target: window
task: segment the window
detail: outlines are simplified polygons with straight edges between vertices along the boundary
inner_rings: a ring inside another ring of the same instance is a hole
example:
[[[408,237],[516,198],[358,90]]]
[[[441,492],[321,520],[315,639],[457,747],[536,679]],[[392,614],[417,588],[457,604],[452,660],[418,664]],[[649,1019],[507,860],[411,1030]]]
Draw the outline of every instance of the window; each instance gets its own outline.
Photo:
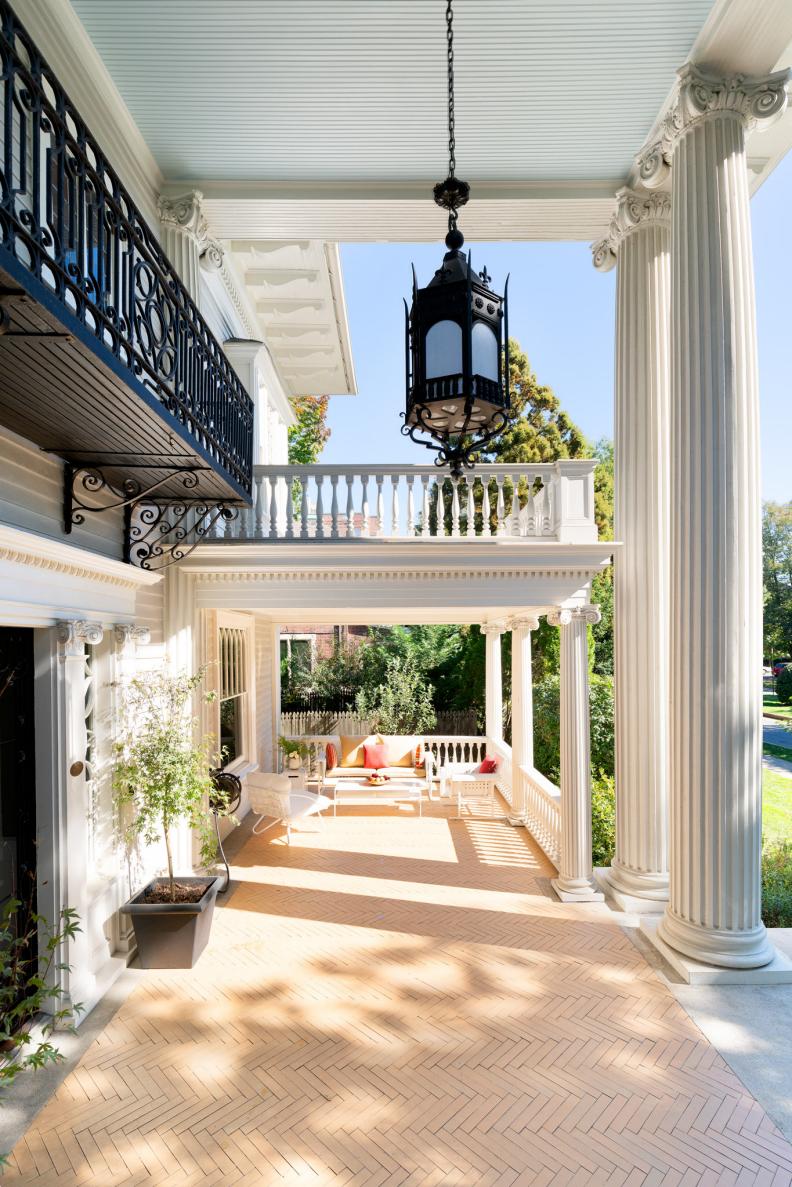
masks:
[[[313,670],[315,657],[315,640],[313,636],[307,635],[282,635],[280,641],[280,648],[281,660],[287,662],[289,672],[292,679],[298,675],[304,675]]]
[[[220,745],[223,752],[223,766],[230,765],[245,754],[245,731],[248,706],[246,640],[247,632],[245,628],[219,626]]]

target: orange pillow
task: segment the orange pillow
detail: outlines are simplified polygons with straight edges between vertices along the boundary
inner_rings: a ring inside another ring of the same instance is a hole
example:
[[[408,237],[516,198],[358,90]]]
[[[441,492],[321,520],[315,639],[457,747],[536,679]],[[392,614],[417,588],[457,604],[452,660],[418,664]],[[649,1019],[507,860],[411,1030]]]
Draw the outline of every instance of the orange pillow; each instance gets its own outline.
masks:
[[[364,746],[364,766],[369,769],[378,770],[388,766],[386,747],[385,743],[366,743]]]
[[[326,769],[328,772],[334,769],[338,763],[338,756],[336,748],[333,743],[328,743],[325,750],[325,759]]]
[[[415,762],[414,764],[416,768],[422,768],[425,766],[424,749],[423,743],[421,743],[416,746],[415,753]]]

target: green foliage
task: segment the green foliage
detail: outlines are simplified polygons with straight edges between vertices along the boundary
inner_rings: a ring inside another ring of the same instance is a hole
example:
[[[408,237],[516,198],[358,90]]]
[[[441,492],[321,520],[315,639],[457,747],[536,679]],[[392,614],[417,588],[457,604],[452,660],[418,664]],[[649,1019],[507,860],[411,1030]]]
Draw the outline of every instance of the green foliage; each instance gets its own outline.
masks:
[[[389,656],[386,661],[384,680],[376,686],[365,686],[357,693],[357,711],[361,716],[369,718],[375,731],[392,735],[426,733],[436,726],[436,714],[432,704],[432,688],[413,657]]]
[[[767,660],[786,655],[792,655],[792,501],[782,504],[769,502],[764,504],[762,528],[763,550],[764,617],[764,652]]]
[[[288,459],[291,464],[313,464],[317,462],[330,435],[330,430],[326,424],[329,401],[328,396],[316,397],[305,396],[293,398],[291,404],[296,416],[296,424],[288,427]]]
[[[783,706],[792,703],[792,665],[782,669],[776,679],[776,695]]]
[[[546,679],[534,688],[534,765],[547,777],[557,783],[560,772],[560,720],[559,679],[557,675]],[[591,761],[592,769],[607,777],[612,777],[614,772],[613,696],[613,682],[609,677],[593,675],[591,679],[590,692],[590,715]]]
[[[281,748],[286,756],[297,754],[303,759],[307,757],[309,752],[309,747],[298,739],[293,739],[280,735],[278,739]]]
[[[765,838],[762,855],[762,917],[766,927],[792,927],[792,841],[785,839],[769,841]]]
[[[83,1009],[82,1004],[58,1005],[66,996],[55,973],[68,970],[68,966],[57,961],[62,944],[80,932],[78,916],[73,908],[63,908],[54,924],[33,910],[33,877],[26,903],[14,898],[6,901],[0,913],[0,1043],[10,1045],[10,1050],[0,1056],[0,1086],[9,1084],[24,1070],[34,1070],[62,1060],[63,1056],[50,1039],[55,1029],[74,1032],[73,1020]],[[45,1011],[47,1015],[33,1036],[29,1025]]]
[[[610,865],[615,851],[615,796],[614,779],[612,775],[606,775],[601,772],[592,780],[592,858],[594,867]]]
[[[202,682],[204,671],[192,675],[157,672],[129,681],[123,691],[123,724],[116,750],[113,784],[119,808],[132,810],[126,829],[127,842],[134,845],[140,837],[149,845],[164,839],[167,856],[171,898],[176,901],[170,837],[173,826],[180,820],[186,820],[199,836],[202,865],[212,865],[216,855],[216,842],[208,800],[210,792],[216,802],[223,797],[212,785],[210,769],[219,764],[219,758],[212,750],[212,738],[206,737],[196,744],[192,741],[199,722],[191,714],[193,697]],[[214,700],[214,694],[206,694],[206,700]]]

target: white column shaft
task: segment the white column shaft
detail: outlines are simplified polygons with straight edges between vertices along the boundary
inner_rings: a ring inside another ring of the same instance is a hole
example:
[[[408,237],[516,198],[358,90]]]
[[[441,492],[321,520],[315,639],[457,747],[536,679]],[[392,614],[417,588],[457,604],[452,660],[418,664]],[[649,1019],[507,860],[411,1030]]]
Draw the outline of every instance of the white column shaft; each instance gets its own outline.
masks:
[[[531,630],[538,628],[538,621],[526,622],[522,619],[511,627],[512,658],[511,689],[512,727],[512,804],[510,816],[511,823],[526,823],[526,809],[523,780],[520,776],[520,767],[533,767],[533,714],[531,644]]]
[[[662,939],[687,956],[725,967],[746,968],[767,964],[774,954],[761,921],[761,710],[758,679],[762,655],[762,616],[758,394],[752,252],[743,120],[731,109],[698,118],[677,140],[673,157],[671,486],[674,502],[671,531],[670,732],[671,900],[658,930]]]
[[[483,630],[485,642],[485,730],[487,737],[500,741],[503,737],[503,708],[501,630],[486,626]]]
[[[668,766],[667,759],[669,476],[670,298],[670,223],[667,198],[652,196],[639,204],[651,213],[628,233],[619,246],[617,286],[615,414],[615,500],[614,537],[624,545],[614,559],[614,598],[616,849],[608,879],[617,890],[645,901],[647,909],[661,910],[668,897]]]
[[[588,652],[587,624],[599,620],[598,612],[592,607],[556,613],[547,616],[550,622],[561,627],[560,662],[560,774],[561,796],[561,852],[558,876],[552,883],[561,898],[567,901],[590,901],[604,897],[594,889],[592,859],[591,794]]]

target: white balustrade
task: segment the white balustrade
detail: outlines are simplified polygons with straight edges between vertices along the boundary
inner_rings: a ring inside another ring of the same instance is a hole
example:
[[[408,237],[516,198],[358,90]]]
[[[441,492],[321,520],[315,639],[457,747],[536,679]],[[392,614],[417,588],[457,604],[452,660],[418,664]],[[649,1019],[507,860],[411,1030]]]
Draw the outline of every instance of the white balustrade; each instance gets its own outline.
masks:
[[[525,806],[525,814],[529,831],[552,863],[558,868],[561,848],[561,793],[559,788],[534,767],[521,767],[517,773],[522,782],[522,801]]]
[[[550,464],[522,465],[483,464],[455,478],[446,467],[424,466],[254,466],[252,510],[242,513],[222,538],[238,540],[339,540],[355,538],[446,539],[453,541],[497,537],[552,540],[567,543],[588,543],[596,541],[593,479],[595,462],[573,459]]]

